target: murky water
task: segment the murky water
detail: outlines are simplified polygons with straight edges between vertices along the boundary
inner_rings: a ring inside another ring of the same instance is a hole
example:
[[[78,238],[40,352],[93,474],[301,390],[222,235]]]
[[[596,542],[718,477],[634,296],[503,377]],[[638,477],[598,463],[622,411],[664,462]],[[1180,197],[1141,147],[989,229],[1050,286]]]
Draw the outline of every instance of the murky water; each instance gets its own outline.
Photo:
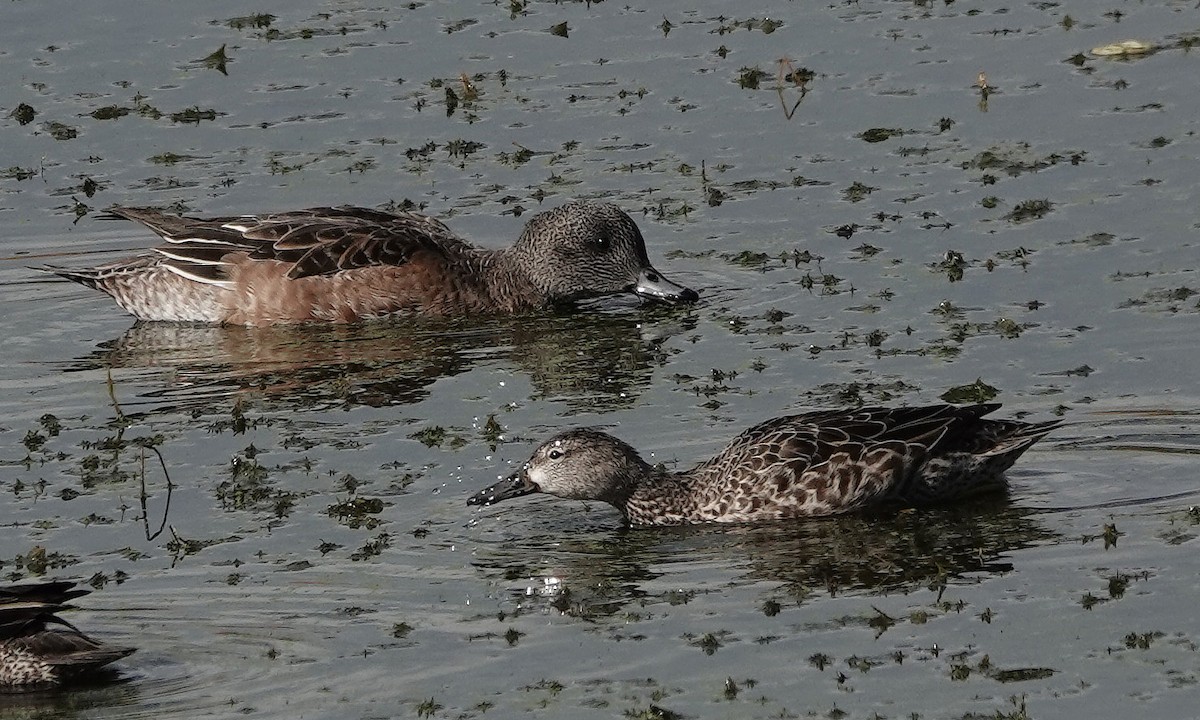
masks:
[[[863,0],[851,3],[414,3],[397,7],[305,1],[250,17],[244,4],[9,2],[0,31],[0,221],[0,286],[5,344],[0,376],[0,575],[81,577],[100,587],[70,619],[101,636],[142,650],[119,665],[120,683],[0,701],[25,715],[105,717],[677,717],[1095,717],[1192,717],[1199,678],[1197,456],[1200,452],[1196,203],[1200,12],[1192,2],[994,4]],[[571,197],[608,197],[636,215],[657,266],[704,295],[695,309],[666,310],[613,299],[561,317],[268,331],[137,325],[95,293],[30,272],[31,264],[94,264],[150,244],[148,233],[98,217],[109,204],[157,205],[213,215],[340,203],[414,202],[482,245],[513,240],[529,213]],[[624,530],[608,508],[538,498],[470,512],[464,498],[525,458],[533,442],[569,424],[604,425],[662,461],[688,466],[755,421],[796,408],[865,402],[924,403],[977,380],[997,389],[1006,414],[1070,421],[1020,461],[1009,498],[963,508],[757,527]],[[1092,56],[1090,49],[1128,39],[1150,43],[1153,52],[1120,58]]]

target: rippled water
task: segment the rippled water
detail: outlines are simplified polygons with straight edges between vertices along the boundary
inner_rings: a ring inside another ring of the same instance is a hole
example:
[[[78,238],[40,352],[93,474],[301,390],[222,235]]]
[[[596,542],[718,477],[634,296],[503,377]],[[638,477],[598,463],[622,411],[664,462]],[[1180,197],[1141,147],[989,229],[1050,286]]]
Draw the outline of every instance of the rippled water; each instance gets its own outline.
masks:
[[[1193,2],[992,4],[866,0],[850,3],[415,3],[394,7],[324,1],[261,9],[235,4],[9,2],[1,31],[0,293],[5,341],[0,386],[0,576],[81,578],[99,587],[70,619],[108,641],[139,646],[106,685],[0,699],[14,715],[110,717],[675,717],[933,717],[1192,716],[1200,665],[1195,617],[1200,368],[1197,364],[1197,55],[1200,15]],[[139,325],[93,292],[31,272],[29,265],[100,263],[152,243],[148,233],[98,216],[112,203],[221,214],[332,204],[415,203],[475,241],[495,248],[514,239],[530,213],[572,197],[609,198],[637,217],[657,267],[703,294],[694,309],[662,309],[611,298],[571,314],[517,319],[267,330]],[[526,458],[532,443],[569,424],[604,425],[660,461],[686,468],[756,421],[793,409],[859,403],[926,403],[977,380],[997,389],[1006,414],[1069,421],[1014,468],[1010,496],[962,508],[752,527],[627,530],[606,507],[536,498],[470,511],[464,498]],[[1090,50],[1129,38],[1152,45],[1145,55],[1102,59]]]

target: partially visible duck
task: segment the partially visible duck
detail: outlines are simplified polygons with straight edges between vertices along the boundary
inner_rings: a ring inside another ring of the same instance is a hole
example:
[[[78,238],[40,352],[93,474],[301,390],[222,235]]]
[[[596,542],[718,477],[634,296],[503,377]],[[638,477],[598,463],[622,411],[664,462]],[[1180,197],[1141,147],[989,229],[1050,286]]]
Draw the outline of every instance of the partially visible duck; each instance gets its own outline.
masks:
[[[104,645],[86,635],[56,614],[71,607],[67,602],[91,592],[85,589],[74,589],[75,582],[55,581],[5,586],[0,586],[0,692],[18,692],[52,688],[75,679],[83,678],[105,665],[133,653],[136,648]]]
[[[386,315],[453,316],[524,313],[593,296],[626,292],[667,302],[694,302],[699,294],[666,279],[650,263],[642,236],[635,222],[615,204],[578,201],[535,215],[512,247],[490,251],[469,244],[436,219],[414,212],[392,213],[358,207],[327,207],[275,214],[204,219],[166,214],[149,208],[113,207],[110,215],[138,222],[159,234],[166,243],[133,258],[87,269],[47,267],[48,271],[104,292],[139,319],[257,325],[309,322],[349,322]]]
[[[558,434],[538,447],[518,472],[468,498],[469,505],[486,505],[540,491],[568,499],[604,501],[614,506],[631,525],[670,525],[711,522],[742,522],[833,515],[892,504],[923,505],[947,502],[1006,488],[1003,474],[1022,453],[1060,424],[1056,421],[1033,423],[983,418],[1000,404],[962,406],[942,405],[906,408],[868,408],[818,411],[770,419],[743,432],[713,458],[683,472],[671,472],[646,462],[631,445],[596,429],[575,429]]]

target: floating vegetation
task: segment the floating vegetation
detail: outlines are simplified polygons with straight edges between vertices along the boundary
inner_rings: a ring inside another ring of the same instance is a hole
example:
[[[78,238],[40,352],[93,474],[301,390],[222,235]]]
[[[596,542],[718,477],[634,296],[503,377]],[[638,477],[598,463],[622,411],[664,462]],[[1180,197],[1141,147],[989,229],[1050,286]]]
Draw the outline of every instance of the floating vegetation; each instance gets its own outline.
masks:
[[[1001,337],[1009,339],[1013,339],[1019,337],[1023,329],[1023,326],[1008,318],[1002,318],[995,321],[994,326]]]
[[[155,120],[161,119],[164,115],[162,111],[146,102],[144,97],[139,96],[134,98],[135,102],[135,108],[140,116],[149,118]]]
[[[977,403],[984,403],[993,400],[999,393],[998,388],[988,385],[979,378],[973,383],[952,387],[938,397],[943,401],[954,404]]]
[[[525,635],[526,633],[521,632],[510,626],[503,636],[508,646],[513,647],[517,645],[521,637]]]
[[[467,445],[468,439],[457,432],[453,432],[439,425],[431,425],[407,436],[411,439],[415,439],[429,448],[445,446],[450,449],[455,449]]]
[[[842,191],[843,197],[848,201],[853,203],[862,201],[871,193],[880,188],[866,185],[858,181],[856,181]]]
[[[776,89],[780,103],[786,118],[790,120],[794,115],[800,104],[808,94],[808,85],[816,76],[815,72],[805,67],[796,68],[790,58],[784,57],[778,61]],[[785,92],[789,87],[799,91],[799,97],[789,106]]]
[[[266,13],[257,13],[250,15],[231,18],[224,21],[225,25],[235,30],[252,29],[262,29],[270,27],[277,18],[274,15]]]
[[[448,154],[451,158],[455,158],[464,159],[486,147],[483,143],[462,139],[456,139],[448,142],[445,147]]]
[[[766,254],[768,253],[748,250],[743,250],[737,253],[721,253],[719,256],[730,264],[763,270],[767,269],[766,266],[774,260],[773,256]]]
[[[9,179],[20,181],[31,179],[39,175],[39,171],[31,168],[23,168],[16,166],[12,166],[0,172],[0,178]]]
[[[78,563],[79,558],[54,551],[47,551],[45,547],[36,545],[24,554],[18,554],[10,560],[16,569],[23,569],[36,576],[44,575],[51,570],[61,570]]]
[[[794,67],[789,59],[785,58],[780,60],[781,68],[781,82],[790,83],[797,86],[804,86],[811,82],[817,75],[814,71],[806,67],[802,67],[798,68]]]
[[[1144,56],[1153,52],[1154,46],[1143,41],[1131,39],[1093,48],[1089,51],[1093,56],[1107,58],[1127,58]]]
[[[55,121],[49,121],[42,124],[42,129],[56,140],[61,141],[75,139],[78,134],[77,128]]]
[[[1165,636],[1165,632],[1157,631],[1143,633],[1131,632],[1124,636],[1123,641],[1124,646],[1128,649],[1148,650],[1154,641]]]
[[[362,561],[380,555],[391,543],[391,537],[388,533],[384,532],[373,538],[367,541],[361,548],[350,555],[350,559],[354,561]]]
[[[218,538],[203,540],[197,540],[181,537],[173,526],[169,528],[172,537],[164,546],[171,554],[177,558],[198,553],[208,547],[226,542],[229,540]]]
[[[345,168],[345,171],[349,173],[354,173],[356,172],[361,174],[375,168],[377,164],[375,158],[364,158],[353,162]]]
[[[269,510],[276,518],[283,518],[290,514],[297,498],[295,493],[275,489],[268,479],[270,474],[268,470],[257,462],[257,449],[252,445],[241,454],[234,457],[229,464],[229,479],[219,483],[216,489],[216,496],[222,507],[228,510]]]
[[[709,31],[714,34],[719,35],[729,34],[739,29],[743,29],[749,31],[760,30],[765,34],[770,34],[779,28],[783,26],[783,22],[767,18],[760,19],[756,18],[751,18],[740,20],[723,18],[721,23],[716,29]]]
[[[867,260],[881,252],[883,249],[879,247],[871,245],[868,243],[862,243],[861,245],[853,249],[859,258],[863,260]]]
[[[753,67],[743,67],[739,69],[738,74],[734,81],[740,88],[745,89],[755,90],[759,89],[762,82],[770,75],[757,66]]]
[[[1024,269],[1030,265],[1030,256],[1036,251],[1020,246],[1011,250],[1000,250],[995,253],[997,259],[1011,262],[1011,264]],[[996,261],[990,258],[985,263],[986,268],[989,272],[994,270],[996,265]]]
[[[648,708],[640,711],[631,709],[624,712],[624,716],[630,720],[685,720],[685,716],[669,709],[655,704],[650,704]]]
[[[444,708],[443,704],[438,703],[435,698],[432,697],[419,703],[417,707],[417,714],[419,718],[427,718],[431,717]]]
[[[948,250],[944,255],[942,260],[932,265],[932,269],[946,275],[950,282],[957,282],[962,280],[964,276],[964,271],[968,264],[961,252],[953,250]]]
[[[35,119],[37,112],[32,106],[22,102],[10,112],[9,116],[15,119],[21,125],[27,125]]]
[[[150,157],[147,159],[150,163],[158,165],[171,166],[184,162],[201,159],[197,156],[179,154],[168,151]]]
[[[1140,298],[1130,298],[1120,303],[1117,307],[1121,309],[1142,308],[1165,311],[1171,313],[1177,313],[1185,309],[1200,310],[1200,301],[1189,306],[1183,304],[1200,292],[1187,286],[1181,286],[1173,288],[1158,288],[1146,291]]]
[[[1001,683],[1020,682],[1035,680],[1045,679],[1054,675],[1056,671],[1050,668],[1024,668],[1005,670],[997,670],[988,674],[988,677]]]
[[[353,529],[364,528],[372,531],[382,522],[378,515],[384,508],[384,501],[378,498],[368,498],[356,497],[330,505],[326,510],[327,514],[339,522]]]
[[[178,112],[172,113],[169,116],[172,122],[181,123],[193,123],[198,124],[203,121],[211,121],[226,114],[212,109],[200,109],[197,105]]]
[[[127,107],[111,105],[102,107],[92,111],[89,115],[94,119],[99,120],[111,120],[120,118],[130,114],[131,109]]]
[[[885,141],[893,137],[903,136],[906,131],[896,128],[872,128],[854,136],[868,143],[877,143]]]
[[[1079,67],[1083,67],[1087,63],[1088,57],[1085,53],[1079,52],[1067,57],[1063,62]]]
[[[436,425],[432,425],[409,435],[410,439],[415,439],[428,447],[439,447],[445,439],[447,434],[444,427]]]
[[[876,614],[867,620],[867,625],[875,630],[875,639],[877,640],[889,629],[897,623],[896,619],[891,617],[875,606],[871,606]]]
[[[490,450],[495,451],[499,444],[503,442],[503,428],[500,423],[496,420],[495,414],[489,414],[486,421],[481,429],[481,436],[488,445]]]
[[[962,169],[973,169],[989,171],[998,170],[1011,177],[1015,177],[1025,173],[1042,170],[1064,162],[1074,165],[1078,165],[1086,160],[1086,151],[1073,151],[1061,153],[1053,153],[1043,156],[1032,155],[1029,143],[1018,143],[1011,147],[996,147],[979,153],[972,159],[961,164]]]
[[[398,639],[406,638],[415,628],[411,625],[405,622],[399,622],[392,625],[391,636]]]
[[[222,44],[217,50],[198,61],[199,65],[204,68],[216,70],[222,74],[228,76],[227,65],[229,58],[226,52],[226,45]]]
[[[820,285],[820,295],[835,295],[840,293],[841,291],[838,287],[844,279],[829,273],[821,274],[819,280],[813,276],[810,272],[806,272],[804,276],[800,278],[800,287],[811,292]]]
[[[522,690],[527,692],[542,691],[546,692],[552,696],[556,696],[563,692],[567,687],[557,680],[543,678],[537,682],[523,687]]]
[[[267,167],[270,175],[285,175],[299,171],[312,164],[318,161],[314,158],[302,159],[292,162],[286,162],[285,158],[293,157],[291,153],[279,151],[273,151],[268,155],[267,162]]]
[[[1004,216],[1004,219],[1017,223],[1041,218],[1053,210],[1053,203],[1047,199],[1036,199],[1034,200],[1026,200],[1015,205],[1011,211]]]
[[[698,636],[689,633],[684,636],[689,645],[700,648],[706,655],[713,655],[719,648],[724,646],[723,640],[731,634],[727,631],[719,631],[716,633],[708,633]]]
[[[1116,546],[1119,538],[1123,533],[1119,531],[1114,523],[1104,523],[1102,527],[1102,531],[1099,535],[1087,534],[1082,536],[1081,541],[1084,545],[1097,540],[1102,540],[1104,545],[1104,549],[1108,550]]]

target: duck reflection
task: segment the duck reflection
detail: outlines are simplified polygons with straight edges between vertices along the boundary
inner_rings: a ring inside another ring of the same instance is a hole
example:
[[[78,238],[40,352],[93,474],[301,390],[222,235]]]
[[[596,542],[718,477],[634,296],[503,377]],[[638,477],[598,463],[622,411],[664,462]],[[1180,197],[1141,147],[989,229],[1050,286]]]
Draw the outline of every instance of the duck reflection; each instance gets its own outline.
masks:
[[[419,402],[436,380],[456,375],[488,362],[504,361],[528,377],[538,397],[557,397],[574,410],[631,407],[656,368],[665,361],[664,340],[695,325],[694,318],[651,307],[635,311],[467,320],[386,321],[347,326],[317,325],[254,328],[141,322],[76,362],[74,370],[117,368],[168,368],[174,373],[166,386],[147,395],[175,401],[172,406],[191,410],[206,409],[237,393],[254,392],[297,409],[352,405],[385,406]]]
[[[662,528],[622,528],[603,533],[594,528],[567,535],[541,535],[534,530],[505,527],[505,534],[516,530],[520,535],[478,548],[475,565],[481,573],[511,587],[512,594],[524,596],[519,605],[538,604],[530,598],[542,594],[540,602],[560,611],[584,617],[614,614],[633,604],[686,602],[693,591],[685,588],[664,593],[649,588],[662,575],[683,573],[704,579],[699,589],[757,582],[768,582],[770,597],[789,597],[799,603],[815,596],[886,594],[927,588],[938,590],[967,575],[1004,573],[1014,569],[1006,557],[1013,552],[1057,537],[1037,521],[1038,509],[1022,507],[1003,496],[953,507],[750,525],[703,525]]]

